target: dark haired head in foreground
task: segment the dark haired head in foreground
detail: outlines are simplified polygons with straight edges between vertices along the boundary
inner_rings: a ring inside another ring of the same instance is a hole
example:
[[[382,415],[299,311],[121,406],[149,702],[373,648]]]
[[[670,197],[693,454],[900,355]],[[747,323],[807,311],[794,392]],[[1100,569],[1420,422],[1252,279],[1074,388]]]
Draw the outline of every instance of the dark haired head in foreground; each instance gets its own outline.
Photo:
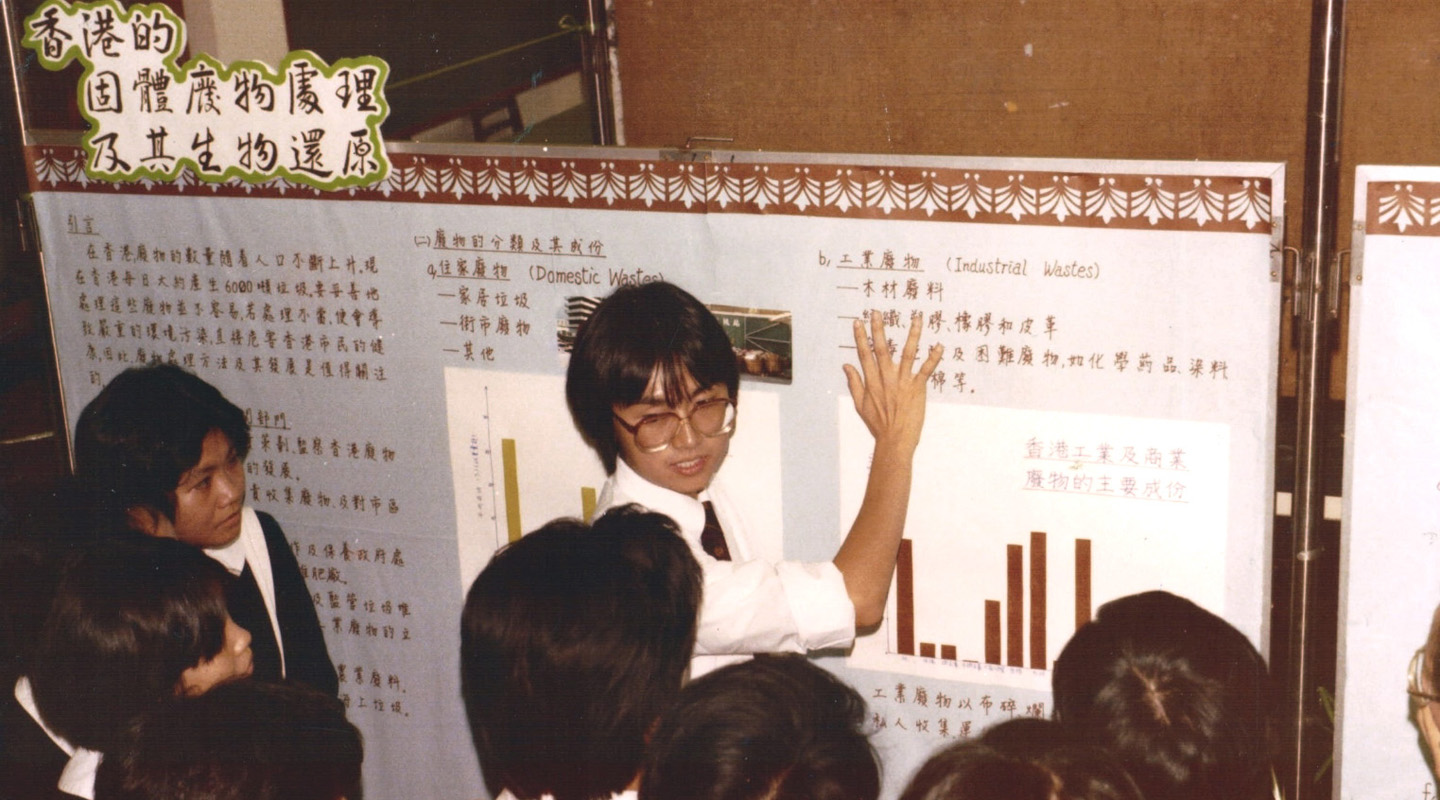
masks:
[[[359,800],[363,751],[360,733],[347,719],[338,699],[299,684],[276,684],[247,680],[223,685],[197,698],[184,698],[136,719],[127,729],[114,750],[107,753],[96,776],[96,800]]]
[[[867,713],[863,698],[838,678],[797,655],[771,655],[716,670],[688,684],[673,708],[663,717],[652,738],[641,785],[641,800],[874,800],[880,791],[879,765],[864,730]]]
[[[131,534],[117,535],[79,555],[61,579],[28,675],[39,711],[50,728],[76,746],[108,752],[121,727],[134,716],[178,694],[199,694],[216,684],[250,673],[249,633],[234,625],[227,612],[225,590],[232,577],[217,563],[194,548],[174,540]]]
[[[1101,749],[1069,741],[1056,723],[1040,719],[1020,718],[991,727],[978,739],[956,743],[935,753],[916,774],[899,800],[1143,800],[1138,788],[1114,756]]]
[[[641,762],[647,732],[678,691],[693,650],[701,586],[700,568],[669,518],[630,506],[614,509],[589,526],[575,520],[556,520],[498,551],[470,588],[462,616],[461,645],[462,692],[483,775],[493,795],[504,789],[523,799],[550,795],[557,800],[607,798],[631,785]]]
[[[1053,679],[1056,719],[1079,736],[1113,750],[1150,800],[1259,800],[1272,796],[1271,712],[1267,670],[1263,659],[1246,637],[1224,620],[1189,601],[1165,592],[1155,591],[1125,597],[1103,605],[1094,620],[1077,631],[1056,662]]]

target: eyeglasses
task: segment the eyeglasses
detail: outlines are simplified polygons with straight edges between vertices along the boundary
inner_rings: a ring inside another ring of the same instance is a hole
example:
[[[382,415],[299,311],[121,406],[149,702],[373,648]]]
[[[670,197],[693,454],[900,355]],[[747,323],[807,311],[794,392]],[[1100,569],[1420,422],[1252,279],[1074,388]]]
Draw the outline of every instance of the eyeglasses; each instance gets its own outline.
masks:
[[[714,398],[695,404],[687,415],[681,415],[673,411],[647,415],[633,425],[614,413],[615,418],[619,424],[634,436],[637,447],[644,453],[658,453],[669,447],[682,422],[687,422],[696,433],[710,438],[730,435],[734,431],[736,420],[735,402],[728,398]]]
[[[1425,652],[1425,647],[1416,651],[1409,663],[1408,671],[1408,683],[1407,692],[1411,696],[1427,703],[1440,702],[1440,696],[1425,690],[1422,678],[1426,673]]]

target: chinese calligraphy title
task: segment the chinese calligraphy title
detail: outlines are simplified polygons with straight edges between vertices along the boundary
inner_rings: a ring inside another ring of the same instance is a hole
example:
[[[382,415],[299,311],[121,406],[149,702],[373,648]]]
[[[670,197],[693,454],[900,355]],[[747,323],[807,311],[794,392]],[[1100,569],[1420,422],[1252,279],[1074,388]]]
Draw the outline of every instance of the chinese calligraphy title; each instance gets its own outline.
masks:
[[[175,180],[185,168],[202,180],[258,182],[278,178],[327,190],[362,185],[384,179],[389,167],[378,128],[389,112],[382,91],[389,67],[377,57],[342,59],[331,65],[306,50],[289,53],[276,71],[258,62],[237,62],[227,66],[201,53],[179,67],[176,62],[185,45],[185,24],[164,4],[138,5],[126,9],[116,0],[73,4],[52,0],[26,20],[24,45],[35,50],[44,67],[57,71],[77,59],[85,66],[77,93],[80,112],[92,125],[83,138],[89,176],[105,180]]]

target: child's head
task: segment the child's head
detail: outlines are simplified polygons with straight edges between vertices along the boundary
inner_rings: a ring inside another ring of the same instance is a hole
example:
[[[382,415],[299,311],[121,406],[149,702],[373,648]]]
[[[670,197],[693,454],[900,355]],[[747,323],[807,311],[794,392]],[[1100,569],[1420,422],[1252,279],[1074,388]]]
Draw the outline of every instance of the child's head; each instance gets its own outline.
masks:
[[[642,800],[875,800],[880,790],[879,764],[865,732],[867,713],[865,702],[851,687],[799,655],[768,655],[717,670],[690,682],[656,728],[646,760],[640,793]]]
[[[363,754],[362,738],[336,698],[301,685],[243,680],[220,686],[204,695],[160,706],[129,724],[113,752],[107,752],[96,776],[95,800],[359,800]]]
[[[1245,635],[1219,617],[1185,599],[1166,592],[1155,591],[1119,598],[1101,607],[1094,620],[1081,627],[1063,649],[1052,672],[1056,719],[1076,734],[1117,753],[1148,799],[1157,800],[1221,797],[1257,800],[1271,796],[1271,701],[1266,664]]]
[[[129,369],[114,378],[84,409],[77,425],[75,444],[77,474],[102,520],[120,520],[141,532],[173,536],[197,547],[217,547],[230,543],[238,536],[245,489],[243,462],[251,440],[243,411],[225,398],[218,390],[188,371],[174,365],[157,364]]]
[[[899,800],[1141,800],[1140,791],[1115,757],[1105,750],[1070,740],[1055,722],[1032,718],[1017,718],[988,728],[980,738],[958,742],[934,753],[911,779]]]
[[[566,386],[567,402],[579,428],[599,454],[608,473],[614,471],[618,456],[652,483],[691,495],[703,489],[725,458],[733,422],[733,402],[737,399],[739,375],[732,344],[718,320],[695,298],[672,283],[656,282],[622,287],[603,300],[578,333],[570,360]],[[675,420],[658,418],[673,411],[688,418],[686,423],[671,427]],[[695,408],[707,401],[717,401],[701,409]]]
[[[550,794],[557,800],[582,800],[618,792],[632,781],[641,761],[647,731],[679,689],[693,649],[701,587],[699,566],[669,518],[630,507],[614,509],[589,526],[574,520],[556,520],[499,550],[468,591],[462,618],[461,661],[462,692],[481,769],[493,794],[507,788],[521,798]]]
[[[122,533],[112,536],[79,555],[61,579],[28,674],[39,710],[46,724],[75,745],[103,751],[111,746],[121,727],[138,714],[176,695],[199,694],[217,684],[249,674],[251,668],[250,635],[229,618],[224,592],[231,577],[222,566],[194,548],[176,541]]]

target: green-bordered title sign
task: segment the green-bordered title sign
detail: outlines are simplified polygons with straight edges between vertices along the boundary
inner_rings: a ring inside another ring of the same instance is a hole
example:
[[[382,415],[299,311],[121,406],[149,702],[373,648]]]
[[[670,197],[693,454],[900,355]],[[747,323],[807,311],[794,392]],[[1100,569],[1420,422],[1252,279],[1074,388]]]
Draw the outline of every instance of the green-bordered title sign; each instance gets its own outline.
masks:
[[[116,0],[75,3],[52,0],[26,19],[24,45],[36,51],[42,64],[53,71],[78,59],[85,67],[77,92],[79,108],[91,125],[82,141],[87,155],[86,172],[107,182],[139,179],[170,180],[187,168],[202,180],[262,182],[277,177],[326,190],[369,184],[385,177],[389,169],[379,129],[389,111],[383,92],[389,66],[375,57],[342,59],[331,66],[307,50],[289,53],[277,68],[248,60],[225,65],[201,53],[180,66],[176,64],[185,44],[185,24],[166,5],[154,4],[124,7]]]

